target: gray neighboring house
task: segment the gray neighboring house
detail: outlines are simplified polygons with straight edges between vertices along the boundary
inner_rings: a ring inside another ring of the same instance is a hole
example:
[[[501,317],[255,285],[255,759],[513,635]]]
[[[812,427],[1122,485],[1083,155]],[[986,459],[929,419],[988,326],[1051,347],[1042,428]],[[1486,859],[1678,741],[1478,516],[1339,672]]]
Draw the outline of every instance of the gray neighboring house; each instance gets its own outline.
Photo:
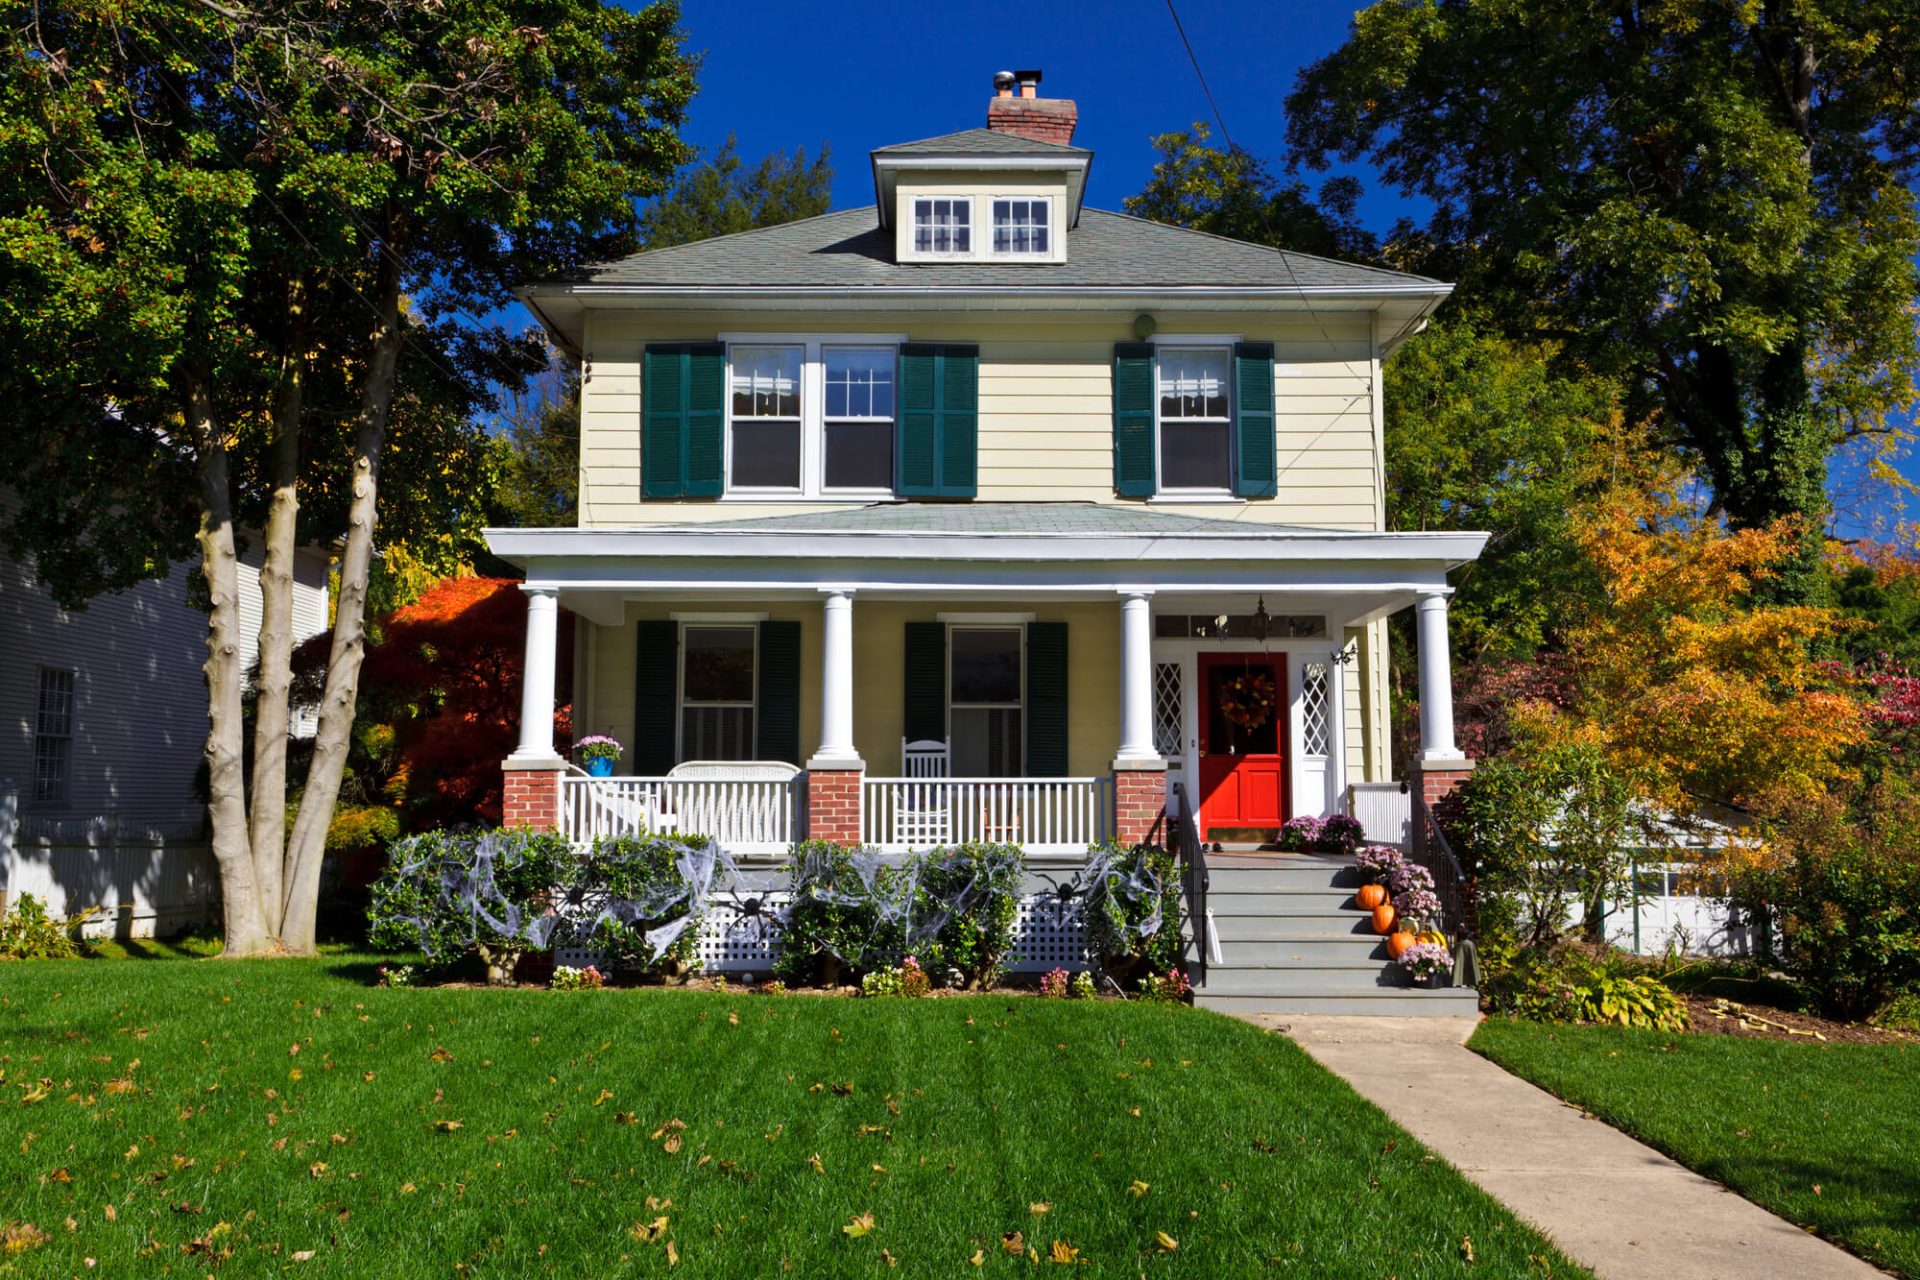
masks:
[[[207,727],[204,675],[206,614],[190,601],[195,566],[179,563],[166,577],[95,599],[84,611],[64,611],[36,580],[31,563],[0,557],[0,912],[28,892],[62,915],[99,905],[108,913],[104,927],[143,937],[212,918],[219,897],[205,837],[205,807],[196,785]],[[295,565],[294,627],[297,640],[324,631],[328,623],[328,556],[318,548],[301,551]],[[239,574],[242,647],[250,653],[257,640],[262,608],[257,574],[261,553],[256,539]]]

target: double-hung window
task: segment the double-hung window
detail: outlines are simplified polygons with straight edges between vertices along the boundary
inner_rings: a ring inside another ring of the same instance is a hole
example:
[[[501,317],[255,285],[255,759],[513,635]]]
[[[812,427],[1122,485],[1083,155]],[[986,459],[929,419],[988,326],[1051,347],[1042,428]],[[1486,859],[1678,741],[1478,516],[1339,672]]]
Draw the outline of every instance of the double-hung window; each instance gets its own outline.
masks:
[[[74,713],[75,672],[67,669],[41,668],[39,674],[34,743],[34,802],[41,804],[65,804],[70,798]]]
[[[1230,492],[1234,482],[1230,381],[1232,362],[1230,347],[1162,345],[1157,352],[1158,458],[1161,490],[1218,493]]]
[[[1023,632],[1019,626],[955,626],[950,629],[949,714],[953,774],[963,777],[1013,777],[1023,773]]]
[[[996,198],[992,200],[992,250],[995,255],[1047,257],[1050,253],[1050,200],[1044,197],[1031,198]]]
[[[730,338],[728,348],[730,403],[726,494],[740,497],[872,498],[893,496],[898,338],[757,335]]]
[[[792,490],[801,487],[802,463],[802,382],[803,346],[736,346],[731,353],[732,412],[731,417],[731,483],[735,488]]]
[[[972,253],[972,198],[967,196],[950,197],[916,197],[913,203],[913,244],[916,253],[966,255]]]
[[[757,656],[757,628],[752,626],[687,625],[682,636],[680,760],[749,760],[755,757],[755,699]]]
[[[824,392],[822,485],[825,490],[890,490],[894,475],[894,392],[896,353],[891,347],[833,347],[823,349]]]

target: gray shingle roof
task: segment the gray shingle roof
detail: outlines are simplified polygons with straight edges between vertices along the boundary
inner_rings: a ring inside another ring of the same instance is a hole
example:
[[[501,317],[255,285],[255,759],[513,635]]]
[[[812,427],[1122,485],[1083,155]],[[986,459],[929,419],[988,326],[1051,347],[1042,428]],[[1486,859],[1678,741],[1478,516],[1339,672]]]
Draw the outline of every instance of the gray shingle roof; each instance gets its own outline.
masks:
[[[896,263],[892,234],[879,226],[875,207],[869,206],[780,225],[636,254],[617,261],[584,267],[549,283],[675,287],[873,287],[1119,287],[1246,286],[1326,288],[1437,284],[1427,278],[1266,247],[1106,211],[1087,209],[1068,235],[1068,261],[1052,265],[986,261]]]
[[[1237,537],[1256,537],[1263,533],[1300,533],[1301,527],[1208,518],[1149,510],[1134,506],[1096,504],[1087,502],[979,502],[962,504],[924,503],[877,504],[854,509],[800,513],[698,523],[684,527],[695,530],[782,533],[1101,535],[1125,536],[1230,533]]]
[[[939,136],[881,147],[874,150],[872,155],[1055,155],[1067,158],[1092,156],[1091,150],[1032,139],[984,128],[975,128]]]

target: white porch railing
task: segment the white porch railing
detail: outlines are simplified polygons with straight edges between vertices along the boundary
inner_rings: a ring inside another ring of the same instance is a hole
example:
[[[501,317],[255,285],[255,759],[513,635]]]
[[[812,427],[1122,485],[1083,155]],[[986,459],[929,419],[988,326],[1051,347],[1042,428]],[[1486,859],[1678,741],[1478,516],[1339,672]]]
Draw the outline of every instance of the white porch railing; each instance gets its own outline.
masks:
[[[1111,780],[1106,776],[1063,778],[866,778],[862,790],[862,836],[865,843],[889,850],[915,850],[973,841],[1018,843],[1028,851],[1080,850],[1107,837],[1111,827]]]
[[[712,837],[732,852],[783,852],[797,839],[797,797],[801,780],[684,780],[661,777],[561,777],[561,833],[578,842],[642,831],[695,833]]]

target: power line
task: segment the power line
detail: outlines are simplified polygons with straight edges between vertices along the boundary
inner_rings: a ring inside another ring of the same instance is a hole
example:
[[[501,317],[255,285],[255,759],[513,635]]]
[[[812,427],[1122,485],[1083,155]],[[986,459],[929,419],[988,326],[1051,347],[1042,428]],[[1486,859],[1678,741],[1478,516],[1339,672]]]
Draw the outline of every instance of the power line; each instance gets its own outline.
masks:
[[[1197,78],[1225,142],[1231,151],[1233,145],[1231,138],[1194,51],[1174,4],[1174,0],[1166,0],[1168,10],[1189,57]]]

